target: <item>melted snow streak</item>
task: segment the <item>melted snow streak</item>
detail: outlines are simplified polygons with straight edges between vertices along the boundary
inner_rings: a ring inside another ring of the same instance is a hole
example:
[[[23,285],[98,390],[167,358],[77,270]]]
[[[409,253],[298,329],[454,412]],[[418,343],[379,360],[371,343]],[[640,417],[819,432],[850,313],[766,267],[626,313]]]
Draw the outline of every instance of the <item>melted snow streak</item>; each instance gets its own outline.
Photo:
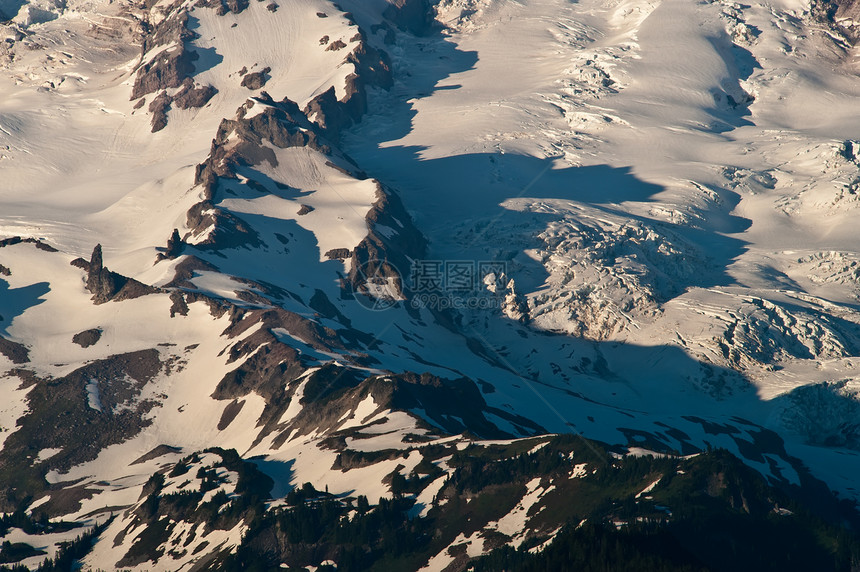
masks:
[[[156,514],[144,499],[158,471],[166,495],[204,488],[207,503],[239,494],[239,473],[256,472],[224,451],[234,449],[275,481],[273,505],[304,481],[340,497],[391,498],[393,475],[426,466],[423,446],[574,432],[607,443],[684,456],[723,446],[776,483],[799,483],[804,466],[844,498],[860,499],[860,251],[855,220],[860,210],[860,137],[857,5],[798,0],[693,3],[687,0],[381,0],[209,1],[0,0],[0,464],[21,468],[14,482],[0,482],[0,511],[37,508],[92,528],[123,510],[85,566],[172,570],[237,546],[245,530],[240,520],[204,540],[193,522],[164,528],[162,543],[185,543],[170,559],[147,560],[145,526]],[[495,271],[454,292],[424,291],[412,281],[417,262],[493,263]],[[536,479],[509,514],[487,526],[521,544],[528,513],[552,488]],[[426,515],[445,479],[440,475],[417,495],[413,514]],[[487,550],[465,532],[451,546],[467,543],[470,557]],[[454,558],[444,549],[428,566],[442,569]],[[644,498],[659,482],[650,480],[637,489]],[[187,480],[169,471],[195,466]],[[433,458],[434,470],[448,471],[445,459]]]

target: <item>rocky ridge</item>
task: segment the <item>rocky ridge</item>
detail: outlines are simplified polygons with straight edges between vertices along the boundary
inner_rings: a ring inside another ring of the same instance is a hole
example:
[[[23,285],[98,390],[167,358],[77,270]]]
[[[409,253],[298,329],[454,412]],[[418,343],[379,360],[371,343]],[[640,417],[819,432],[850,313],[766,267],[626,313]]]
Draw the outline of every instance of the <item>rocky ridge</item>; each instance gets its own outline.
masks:
[[[493,567],[494,558],[543,558],[578,534],[626,534],[640,523],[675,532],[691,525],[682,508],[695,499],[705,510],[768,535],[789,528],[809,554],[849,563],[852,545],[833,523],[856,518],[850,501],[835,498],[795,452],[809,446],[847,453],[857,449],[856,383],[848,379],[799,387],[774,399],[770,419],[750,404],[751,422],[722,404],[750,389],[745,373],[799,359],[830,363],[853,358],[858,348],[851,322],[822,316],[823,299],[747,295],[736,309],[696,307],[719,317],[678,331],[684,351],[664,347],[624,348],[622,338],[638,326],[673,316],[680,297],[707,280],[708,259],[684,230],[702,223],[708,211],[652,209],[638,218],[595,208],[545,222],[560,204],[547,201],[508,203],[542,223],[481,230],[484,246],[511,264],[482,285],[505,300],[492,314],[417,308],[404,273],[413,261],[438,254],[439,235],[428,241],[396,187],[371,178],[343,151],[345,139],[398,77],[394,62],[359,31],[312,47],[328,54],[343,54],[355,73],[304,98],[275,90],[280,70],[261,65],[243,88],[247,102],[216,117],[213,140],[171,195],[171,210],[136,265],[110,255],[108,270],[99,244],[88,260],[72,257],[94,244],[51,249],[36,239],[3,241],[0,256],[4,300],[0,350],[9,363],[0,382],[11,403],[3,409],[0,471],[3,511],[78,525],[99,537],[81,563],[85,568],[212,569],[289,566],[387,569],[393,558],[406,569]],[[189,7],[163,4],[149,8],[153,21],[143,58],[123,88],[146,89],[163,138],[176,124],[163,123],[173,111],[231,93],[226,84],[197,83]],[[378,16],[374,39],[401,56],[410,43],[434,53],[435,8],[426,2],[398,2],[376,15],[363,8],[356,19],[322,2],[306,15],[314,22],[342,17],[350,29]],[[626,88],[604,58],[593,58],[569,86],[597,99]],[[799,259],[820,266],[822,280],[852,286],[850,257],[820,254]],[[727,178],[762,194],[779,186],[778,176],[727,170]],[[659,359],[666,389],[630,384],[631,375],[617,369],[626,360],[644,377]],[[751,104],[731,85],[721,92],[718,112],[741,118]],[[192,7],[231,18],[256,8],[240,2],[212,2]],[[740,8],[730,22],[737,47],[756,38]],[[720,553],[689,540],[692,564],[719,565]],[[651,400],[691,394],[689,410],[649,409]],[[29,531],[22,541],[57,545],[63,540]],[[827,546],[807,540],[803,522],[813,522]],[[694,184],[695,192],[715,204],[722,196]],[[578,437],[579,432],[602,435],[612,446]],[[262,14],[279,17],[292,7],[281,5]],[[533,288],[545,271],[550,292]],[[300,522],[317,523],[313,531],[296,530]],[[18,560],[36,567],[40,556]]]

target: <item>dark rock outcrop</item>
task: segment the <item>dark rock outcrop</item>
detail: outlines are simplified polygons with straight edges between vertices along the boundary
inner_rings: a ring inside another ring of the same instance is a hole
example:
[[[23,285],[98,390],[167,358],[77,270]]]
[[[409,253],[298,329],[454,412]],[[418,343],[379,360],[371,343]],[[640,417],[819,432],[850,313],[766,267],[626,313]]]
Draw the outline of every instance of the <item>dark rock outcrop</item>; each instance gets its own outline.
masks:
[[[356,73],[361,81],[355,85],[354,89],[369,85],[388,90],[393,86],[393,78],[390,59],[388,54],[371,46],[364,38],[363,33],[359,31],[361,38],[357,45],[347,57],[347,61],[356,65]]]
[[[261,245],[260,237],[245,221],[225,210],[215,207],[212,201],[204,200],[191,207],[187,214],[187,223],[193,235],[206,234],[206,238],[194,245],[199,250],[215,250],[223,248],[254,247]]]
[[[345,96],[338,101],[334,87],[320,94],[308,102],[303,112],[320,127],[328,138],[337,141],[342,130],[360,121],[367,110],[367,86],[374,86],[388,90],[393,84],[390,59],[385,52],[375,49],[366,42],[363,32],[359,29],[357,46],[347,55],[346,62],[354,64],[356,72],[346,77]]]
[[[29,362],[29,349],[22,344],[0,337],[0,353],[7,358],[14,364],[21,364]]]
[[[177,265],[176,264],[174,277],[171,282],[166,286],[169,288],[176,288],[178,287],[192,289],[197,288],[189,281],[193,276],[195,271],[213,271],[217,272],[218,268],[211,264],[195,256],[188,256]]]
[[[810,12],[816,18],[841,32],[851,44],[856,44],[860,39],[860,0],[815,0],[810,4]]]
[[[274,167],[278,164],[271,149],[263,145],[264,140],[281,149],[293,147],[308,147],[328,155],[332,150],[320,141],[319,137],[295,103],[286,98],[276,103],[265,91],[258,97],[250,100],[237,111],[236,119],[222,121],[215,136],[209,158],[198,169],[196,183],[201,185],[210,174],[234,179],[233,169],[240,165],[258,165],[268,160]],[[257,105],[263,105],[264,111],[246,119],[247,112]]]
[[[325,257],[330,260],[344,260],[349,259],[352,253],[348,248],[337,248],[329,250],[325,253]]]
[[[176,258],[183,252],[185,245],[179,233],[178,229],[174,229],[167,242],[166,248],[157,255],[156,261],[167,260],[171,260]]]
[[[355,38],[358,43],[345,60],[355,66],[356,72],[346,78],[346,96],[340,102],[333,87],[310,101],[304,110],[288,99],[276,102],[265,90],[240,107],[234,120],[223,120],[217,131],[208,159],[197,167],[195,184],[202,186],[203,200],[192,207],[187,214],[187,223],[192,237],[206,236],[194,245],[201,250],[260,245],[259,235],[238,217],[215,206],[220,179],[236,179],[236,171],[238,167],[259,165],[265,162],[277,167],[277,157],[272,148],[308,147],[326,155],[333,153],[331,147],[321,141],[323,137],[337,140],[342,129],[360,120],[367,108],[366,86],[373,85],[388,89],[393,83],[388,55],[366,44],[360,29]],[[260,72],[243,74],[242,85],[254,89],[260,87],[270,69],[266,68]],[[247,112],[258,104],[266,107],[262,111],[246,119]],[[263,144],[264,140],[272,145]]]
[[[102,303],[108,301],[118,293],[125,283],[124,277],[112,272],[103,266],[103,256],[101,244],[97,244],[93,251],[89,265],[86,285],[88,290],[93,294],[93,298],[96,303]]]
[[[190,310],[183,294],[181,291],[172,291],[170,297],[172,304],[170,310],[170,316],[172,318],[178,315],[187,316],[189,311]]]
[[[258,72],[253,72],[245,74],[241,82],[241,86],[245,87],[251,90],[261,89],[265,85],[269,78],[268,75],[271,71],[271,67],[265,67],[264,69]]]
[[[200,85],[196,86],[191,78],[186,78],[179,92],[173,96],[172,101],[179,109],[201,108],[207,104],[218,91],[214,86],[208,85]]]
[[[545,433],[546,430],[530,420],[518,415],[489,406],[483,398],[480,390],[474,382],[467,378],[452,380],[442,378],[426,373],[420,375],[413,373],[405,373],[391,378],[385,385],[390,388],[390,397],[386,404],[394,410],[410,410],[419,409],[436,424],[444,428],[448,433],[455,434],[469,431],[485,438],[507,438],[531,434]],[[500,430],[485,417],[487,413],[501,417],[519,429],[520,435],[512,435]]]
[[[147,22],[143,22],[142,63],[138,66],[131,94],[130,100],[140,99],[133,108],[138,109],[144,106],[143,97],[148,94],[162,92],[159,96],[149,104],[149,110],[152,114],[152,132],[160,131],[168,124],[167,112],[173,103],[180,109],[201,108],[218,92],[212,85],[195,86],[192,77],[196,71],[194,63],[200,57],[190,46],[190,42],[198,37],[189,28],[189,18],[187,10],[174,6],[175,11],[154,26],[150,26]],[[218,6],[225,6],[224,10],[240,11],[247,7],[247,1],[230,0],[225,4],[218,0]],[[181,88],[174,96],[169,96],[165,90]],[[157,52],[155,56],[147,59],[153,52]],[[170,46],[164,50],[161,46]]]
[[[38,239],[32,238],[25,238],[18,236],[16,236],[0,240],[0,248],[1,248],[18,244],[25,243],[33,244],[37,249],[53,253],[58,251],[57,249]]]
[[[393,375],[367,377],[367,373],[333,364],[328,364],[308,376],[301,399],[302,408],[290,422],[283,424],[268,423],[263,432],[279,432],[272,445],[279,447],[289,435],[294,437],[319,432],[321,427],[337,428],[343,419],[371,395],[379,413],[388,410],[415,411],[415,418],[429,418],[436,427],[449,434],[459,434],[467,431],[485,438],[507,438],[541,433],[545,430],[535,423],[521,416],[489,406],[472,380],[465,378],[450,380],[427,374],[406,373]],[[520,433],[515,435],[500,429],[487,416],[493,415],[503,419]],[[288,397],[281,406],[287,407]]]
[[[835,0],[833,3],[837,5],[833,18],[836,24],[855,45],[860,39],[860,1],[854,0]]]
[[[171,100],[170,96],[167,95],[166,91],[162,91],[149,105],[148,109],[152,115],[151,122],[152,133],[157,132],[165,128],[168,121],[167,116],[167,112],[170,108]]]
[[[220,179],[236,179],[236,169],[242,166],[253,166],[266,162],[277,167],[277,158],[272,148],[308,147],[328,155],[332,149],[321,142],[316,132],[295,103],[286,98],[277,103],[264,91],[258,97],[250,100],[238,110],[235,120],[223,120],[215,136],[209,156],[205,162],[198,165],[195,182],[203,188],[204,200],[192,207],[187,214],[187,224],[193,237],[206,234],[206,238],[196,243],[195,247],[202,250],[243,246],[252,246],[261,244],[257,233],[238,217],[214,205]],[[247,111],[257,105],[264,106],[263,112],[246,119]]]
[[[301,352],[281,341],[272,331],[279,328],[285,329],[306,342],[309,346],[321,351],[346,350],[337,332],[292,312],[278,308],[267,310],[235,310],[232,316],[232,324],[222,334],[230,338],[237,338],[260,323],[260,328],[231,347],[228,353],[228,362],[242,362],[239,367],[226,375],[219,383],[212,397],[218,399],[236,399],[254,392],[270,400],[273,396],[283,391],[285,385],[299,377],[307,369],[302,363]]]
[[[230,12],[234,14],[238,14],[244,11],[249,5],[249,0],[199,0],[194,6],[213,8],[220,17]]]
[[[170,14],[165,18],[160,19],[157,24],[153,25],[149,17],[145,16],[142,22],[141,55],[143,56],[160,46],[167,46],[173,44],[180,45],[197,37],[188,27],[188,14],[186,10],[179,8],[180,2],[176,2],[170,9]]]
[[[17,421],[17,430],[9,435],[0,454],[0,469],[6,477],[0,486],[0,510],[11,512],[50,487],[44,477],[51,470],[67,471],[70,467],[93,459],[109,445],[124,442],[152,423],[148,413],[158,404],[152,399],[140,399],[143,388],[163,369],[159,353],[155,348],[131,353],[116,355],[90,363],[61,378],[40,378],[24,370],[15,373],[34,385],[27,395],[28,412]],[[33,451],[56,447],[60,452],[43,462],[32,462]],[[98,383],[99,400],[98,407],[88,400],[87,385]]]
[[[352,251],[351,267],[348,287],[357,293],[365,290],[365,282],[368,277],[381,278],[390,278],[401,294],[405,297],[407,293],[400,276],[407,275],[411,268],[411,260],[421,259],[424,255],[427,246],[425,238],[415,226],[396,194],[377,183],[377,199],[366,216],[368,235]],[[382,225],[395,231],[395,235],[387,236],[375,230],[376,225]]]
[[[207,104],[212,97],[217,93],[217,89],[210,85],[196,86],[191,78],[186,78],[183,82],[180,90],[173,96],[168,95],[166,91],[162,91],[150,104],[148,109],[152,115],[151,124],[153,133],[157,132],[166,127],[168,120],[167,113],[174,103],[179,109],[200,108]]]
[[[336,140],[341,130],[353,124],[354,118],[345,102],[337,99],[335,87],[330,88],[309,101],[305,109],[305,114],[310,118],[331,138]]]
[[[347,47],[346,43],[341,40],[337,40],[328,45],[328,46],[325,51],[337,51],[339,50]]]
[[[170,88],[177,88],[196,71],[193,63],[199,56],[194,52],[185,48],[183,44],[165,50],[150,61],[142,65],[138,70],[132,90],[131,99],[137,99],[147,94]]]
[[[102,330],[97,328],[89,329],[78,333],[73,336],[72,341],[83,348],[86,348],[96,344],[101,339]]]
[[[141,283],[135,280],[111,271],[103,265],[102,247],[99,243],[94,249],[89,262],[79,258],[72,261],[72,265],[86,270],[87,274],[86,287],[93,295],[92,299],[95,304],[101,304],[112,300],[118,301],[136,298],[145,295],[158,292],[158,289]]]

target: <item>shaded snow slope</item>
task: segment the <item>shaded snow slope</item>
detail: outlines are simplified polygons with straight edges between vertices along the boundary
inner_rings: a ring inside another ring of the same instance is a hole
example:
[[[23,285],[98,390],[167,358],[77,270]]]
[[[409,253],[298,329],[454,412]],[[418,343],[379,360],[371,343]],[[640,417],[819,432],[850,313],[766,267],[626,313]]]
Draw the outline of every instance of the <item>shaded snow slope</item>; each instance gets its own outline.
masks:
[[[232,449],[274,480],[272,507],[305,481],[338,498],[392,498],[394,476],[427,467],[448,471],[445,458],[424,459],[435,446],[571,432],[612,444],[686,455],[722,446],[779,485],[800,484],[813,474],[845,498],[856,499],[860,457],[858,247],[853,221],[860,178],[857,63],[845,17],[837,27],[800,1],[698,4],[681,1],[443,0],[430,5],[435,24],[384,1],[213,2],[0,3],[0,67],[0,461],[0,510],[35,509],[92,527],[117,514],[85,564],[95,568],[178,569],[237,546],[245,528],[238,520],[201,542],[193,522],[177,522],[160,542],[192,547],[162,558],[141,549],[156,472],[166,495],[199,488],[206,503],[240,496],[238,472],[252,470],[223,450]],[[411,279],[414,262],[494,262],[500,269],[460,296],[485,304],[455,309],[431,308]],[[509,512],[484,527],[521,544],[525,524],[552,486],[529,480]],[[415,514],[424,514],[443,485],[438,476],[416,497]],[[466,532],[450,542],[473,556],[490,549]],[[437,570],[453,561],[446,548],[428,563]],[[637,484],[643,496],[659,485],[653,480]]]

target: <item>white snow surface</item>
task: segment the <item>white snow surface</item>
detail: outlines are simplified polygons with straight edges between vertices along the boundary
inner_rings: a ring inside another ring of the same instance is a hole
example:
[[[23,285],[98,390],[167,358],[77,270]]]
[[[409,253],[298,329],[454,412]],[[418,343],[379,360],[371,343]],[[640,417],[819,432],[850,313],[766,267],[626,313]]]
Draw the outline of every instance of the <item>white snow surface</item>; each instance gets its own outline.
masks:
[[[308,149],[277,149],[278,167],[264,162],[255,170],[296,190],[249,197],[238,191],[216,205],[246,219],[266,243],[257,251],[225,250],[220,272],[198,270],[190,280],[199,290],[242,306],[258,290],[246,280],[271,283],[290,293],[280,304],[326,327],[350,327],[371,335],[379,372],[411,371],[491,382],[496,391],[482,395],[490,406],[537,421],[548,432],[574,431],[611,443],[628,443],[623,428],[659,433],[666,426],[680,428],[695,443],[739,449],[733,436],[710,431],[703,420],[739,426],[744,440],[764,426],[786,438],[786,449],[843,496],[859,499],[860,436],[840,433],[860,420],[860,245],[856,230],[860,173],[857,62],[797,0],[704,3],[638,0],[442,0],[436,10],[446,32],[418,40],[404,33],[389,47],[374,33],[370,41],[391,53],[396,80],[391,91],[371,90],[368,114],[342,137],[345,150],[367,174],[395,189],[431,245],[428,259],[505,262],[504,304],[496,309],[463,311],[462,333],[485,350],[480,356],[425,310],[372,312],[342,293],[338,280],[349,268],[324,256],[332,248],[354,248],[367,234],[366,214],[377,197],[377,181],[348,176]],[[186,229],[185,213],[201,199],[194,168],[206,159],[216,128],[253,94],[240,85],[239,68],[273,68],[265,91],[300,104],[333,86],[340,98],[354,66],[344,61],[349,48],[327,51],[321,36],[351,44],[356,29],[332,3],[321,0],[286,1],[273,13],[256,1],[239,15],[192,9],[200,67],[194,81],[215,85],[219,92],[204,109],[170,110],[168,127],[152,135],[146,106],[136,110],[128,95],[140,54],[131,2],[26,2],[0,27],[3,36],[28,33],[0,47],[0,234],[44,239],[56,254],[23,243],[1,248],[0,336],[27,348],[30,362],[23,366],[39,375],[61,377],[94,360],[151,347],[180,368],[164,369],[144,388],[140,399],[156,399],[150,424],[132,439],[106,448],[93,460],[47,476],[50,483],[77,481],[98,492],[66,517],[72,519],[134,505],[148,476],[181,454],[131,463],[163,443],[186,453],[217,445],[261,458],[261,467],[283,477],[278,493],[307,481],[341,495],[391,496],[382,478],[398,467],[406,475],[421,461],[420,451],[405,452],[404,435],[425,432],[408,413],[385,411],[369,396],[333,427],[274,443],[275,435],[257,441],[265,399],[252,393],[226,431],[217,426],[227,403],[211,397],[221,377],[238,366],[226,357],[228,316],[215,317],[204,302],[191,303],[188,315],[171,317],[168,292],[94,306],[73,260],[103,243],[107,267],[150,284],[167,285],[177,263],[154,261],[173,228]],[[0,355],[0,447],[28,411],[27,393],[8,358]],[[355,431],[346,441],[353,450],[401,449],[403,456],[345,472],[331,469],[338,453],[318,446],[328,429]],[[528,498],[497,526],[514,535],[544,490],[530,482]],[[341,1],[367,33],[385,2]],[[124,552],[100,542],[86,565],[110,569]],[[71,342],[74,333],[101,328],[102,339],[87,349]],[[107,415],[99,397],[99,381],[92,381],[79,398]],[[308,302],[319,290],[340,314],[323,315]],[[799,483],[795,468],[783,459],[770,456],[782,479]],[[239,542],[239,528],[209,539],[212,545]],[[314,360],[347,362],[350,356],[313,350]],[[307,343],[287,332],[278,339],[309,353]],[[481,538],[462,538],[470,554],[482,551]],[[301,389],[280,422],[296,418]],[[429,567],[441,569],[452,559],[444,550]],[[497,416],[490,419],[513,434],[515,426]],[[398,229],[383,225],[376,230],[389,239]],[[771,464],[749,462],[767,474]]]

